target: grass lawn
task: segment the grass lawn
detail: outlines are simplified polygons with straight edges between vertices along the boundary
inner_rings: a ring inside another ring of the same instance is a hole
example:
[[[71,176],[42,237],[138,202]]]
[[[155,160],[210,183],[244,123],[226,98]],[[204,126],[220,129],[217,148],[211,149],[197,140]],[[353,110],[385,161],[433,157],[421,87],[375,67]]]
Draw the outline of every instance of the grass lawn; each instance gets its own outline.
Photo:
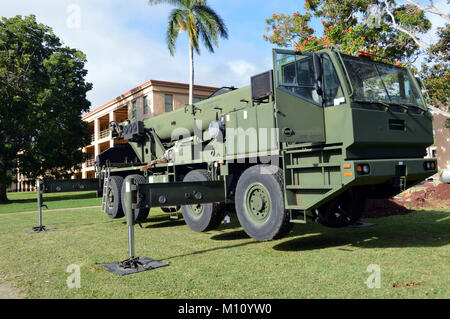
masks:
[[[55,209],[73,208],[82,207],[101,206],[101,198],[96,198],[96,192],[78,192],[74,193],[46,194],[43,195],[44,203],[50,210]],[[37,211],[37,194],[34,192],[28,192],[24,193],[8,193],[8,198],[11,202],[7,204],[0,204],[0,213],[24,212],[31,211]]]
[[[28,298],[275,298],[450,298],[449,264],[450,260],[450,211],[422,211],[407,215],[372,220],[378,226],[366,228],[329,229],[313,223],[297,226],[285,239],[263,243],[258,243],[247,237],[233,215],[231,224],[221,226],[218,230],[205,233],[192,232],[182,221],[171,221],[156,209],[141,229],[136,227],[136,255],[166,261],[171,266],[134,275],[122,277],[108,272],[99,264],[123,260],[128,257],[127,227],[124,220],[111,220],[96,209],[82,210],[44,213],[44,224],[58,229],[53,232],[32,235],[23,232],[36,224],[36,214],[0,215],[0,283],[11,282]],[[81,267],[81,289],[69,289],[66,283],[67,277],[66,268],[73,263]],[[367,268],[371,263],[381,266],[381,289],[369,289],[365,283],[369,275]]]

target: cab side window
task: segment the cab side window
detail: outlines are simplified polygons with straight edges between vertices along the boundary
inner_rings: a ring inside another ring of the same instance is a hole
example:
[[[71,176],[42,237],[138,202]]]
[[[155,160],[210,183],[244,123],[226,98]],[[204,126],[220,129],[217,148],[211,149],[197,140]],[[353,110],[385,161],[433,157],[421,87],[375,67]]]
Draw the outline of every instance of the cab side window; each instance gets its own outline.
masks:
[[[329,106],[336,106],[345,103],[345,98],[338,76],[330,58],[327,54],[324,54],[322,60],[323,67],[324,85],[324,105],[328,107]]]
[[[313,61],[311,56],[295,56],[295,61],[290,61],[282,66],[282,80],[280,84],[280,87],[302,98],[317,104],[321,103],[319,97],[316,93],[315,90],[314,82],[313,84],[314,70]]]

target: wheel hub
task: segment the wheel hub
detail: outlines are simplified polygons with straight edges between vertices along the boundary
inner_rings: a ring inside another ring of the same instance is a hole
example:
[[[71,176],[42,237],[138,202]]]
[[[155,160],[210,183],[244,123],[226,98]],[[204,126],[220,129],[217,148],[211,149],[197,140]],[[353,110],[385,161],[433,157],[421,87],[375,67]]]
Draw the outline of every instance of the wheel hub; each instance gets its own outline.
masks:
[[[263,185],[259,184],[255,184],[250,186],[246,194],[246,207],[250,218],[256,223],[262,223],[266,222],[270,215],[271,206],[270,203],[270,197],[267,191]]]
[[[200,217],[203,213],[203,208],[204,208],[202,204],[196,204],[198,205],[193,205],[189,206],[189,211],[190,215],[196,218]]]

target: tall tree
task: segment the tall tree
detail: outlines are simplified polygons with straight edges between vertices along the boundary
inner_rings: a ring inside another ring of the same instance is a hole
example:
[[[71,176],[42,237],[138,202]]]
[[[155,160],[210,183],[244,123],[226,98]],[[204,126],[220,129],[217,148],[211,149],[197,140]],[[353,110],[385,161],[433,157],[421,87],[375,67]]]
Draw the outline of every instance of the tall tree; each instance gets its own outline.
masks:
[[[89,133],[87,125],[81,118],[81,114],[89,110],[90,103],[86,98],[86,94],[93,86],[84,80],[88,72],[84,69],[86,58],[82,52],[62,45],[60,39],[55,35],[50,27],[37,23],[34,14],[26,17],[1,18],[0,23],[0,202],[7,201],[6,187],[14,178],[15,174],[19,168],[21,174],[31,179],[43,176],[56,178],[71,175],[84,158],[81,148],[89,143]]]
[[[221,17],[211,8],[207,4],[207,0],[148,0],[151,5],[163,4],[164,3],[174,5],[176,8],[171,11],[169,18],[167,33],[167,42],[171,55],[175,55],[176,42],[179,34],[186,31],[188,33],[189,43],[190,76],[189,99],[189,103],[193,105],[194,99],[194,50],[200,55],[200,47],[199,43],[201,39],[208,51],[214,53],[214,45],[218,47],[218,38],[221,37],[227,39],[228,35],[227,27]]]

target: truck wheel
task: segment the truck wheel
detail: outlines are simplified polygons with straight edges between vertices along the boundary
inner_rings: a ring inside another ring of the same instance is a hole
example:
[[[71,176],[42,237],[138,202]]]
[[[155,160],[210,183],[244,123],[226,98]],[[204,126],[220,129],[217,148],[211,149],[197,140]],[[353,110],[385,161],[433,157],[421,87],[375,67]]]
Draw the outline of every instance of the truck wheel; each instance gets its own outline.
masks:
[[[293,225],[290,221],[289,213],[285,209],[283,191],[283,171],[278,167],[266,165],[258,165],[250,168],[245,171],[240,178],[237,185],[235,203],[237,215],[241,225],[249,236],[258,241],[267,241],[281,238],[287,234],[292,229]]]
[[[182,214],[187,225],[193,230],[199,232],[206,232],[218,228],[225,217],[225,205],[222,203],[208,203],[210,204],[186,205],[182,206]],[[206,170],[195,170],[188,173],[183,180],[183,182],[194,182],[211,181],[212,179],[210,173]]]
[[[111,176],[109,179],[109,187],[107,191],[106,202],[106,211],[108,215],[111,219],[118,219],[124,217],[124,212],[122,208],[121,199],[121,191],[123,182],[123,178],[119,176]]]
[[[143,209],[138,209],[134,210],[135,217],[135,221],[138,223],[142,222],[146,220],[149,214],[150,210],[149,208],[145,208]],[[147,179],[144,177],[140,175],[130,175],[131,178],[133,178],[137,186],[138,185],[147,183]],[[127,184],[123,183],[121,191],[122,196],[121,197],[121,201],[124,213],[126,213],[126,209],[125,192],[126,185]]]
[[[331,228],[342,228],[353,224],[360,219],[364,211],[366,200],[366,198],[361,196],[357,196],[350,190],[349,190],[313,212],[315,216],[316,222]]]

